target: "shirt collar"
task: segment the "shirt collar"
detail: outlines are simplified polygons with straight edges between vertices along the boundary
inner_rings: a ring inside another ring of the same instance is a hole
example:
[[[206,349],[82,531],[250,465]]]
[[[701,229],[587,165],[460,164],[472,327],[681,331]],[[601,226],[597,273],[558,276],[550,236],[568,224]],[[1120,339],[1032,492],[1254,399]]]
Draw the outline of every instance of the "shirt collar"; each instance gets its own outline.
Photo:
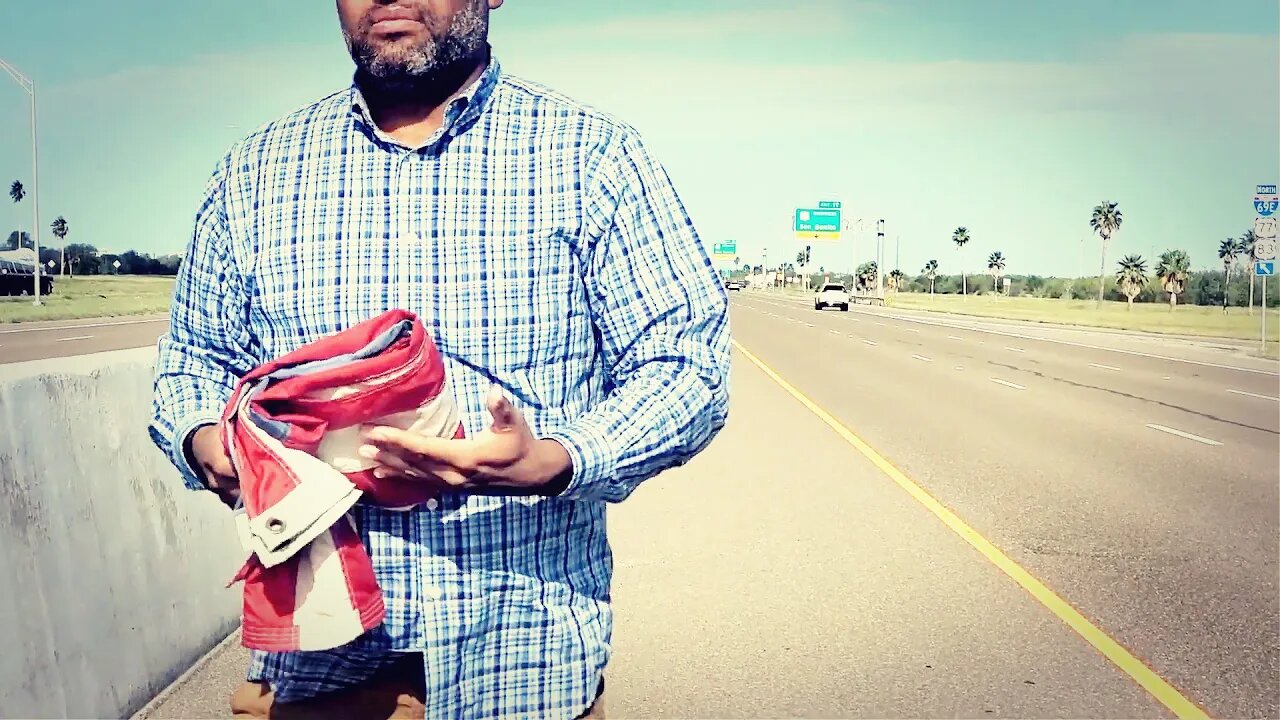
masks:
[[[464,131],[474,123],[489,104],[501,77],[501,68],[498,59],[490,52],[485,69],[479,77],[461,90],[447,102],[442,126],[422,147],[430,147],[445,138],[454,136]],[[373,121],[365,99],[354,82],[349,89],[351,99],[350,110],[357,123],[372,131],[383,141],[395,144],[399,144],[380,130]]]

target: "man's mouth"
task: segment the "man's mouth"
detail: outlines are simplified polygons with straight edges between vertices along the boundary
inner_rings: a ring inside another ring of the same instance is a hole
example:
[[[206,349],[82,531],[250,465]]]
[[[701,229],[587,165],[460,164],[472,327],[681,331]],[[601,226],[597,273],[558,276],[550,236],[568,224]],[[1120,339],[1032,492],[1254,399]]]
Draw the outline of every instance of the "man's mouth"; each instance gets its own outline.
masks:
[[[398,6],[378,7],[370,13],[370,32],[380,34],[397,34],[417,32],[425,26],[419,13],[411,9]]]

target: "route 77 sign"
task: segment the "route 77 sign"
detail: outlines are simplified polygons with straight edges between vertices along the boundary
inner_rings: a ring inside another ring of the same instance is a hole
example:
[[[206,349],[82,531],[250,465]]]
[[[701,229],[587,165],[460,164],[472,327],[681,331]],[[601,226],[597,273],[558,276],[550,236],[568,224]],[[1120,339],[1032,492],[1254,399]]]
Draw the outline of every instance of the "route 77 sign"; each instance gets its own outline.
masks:
[[[1257,239],[1273,239],[1277,237],[1277,232],[1280,227],[1280,219],[1273,217],[1257,217],[1254,222],[1254,234]]]

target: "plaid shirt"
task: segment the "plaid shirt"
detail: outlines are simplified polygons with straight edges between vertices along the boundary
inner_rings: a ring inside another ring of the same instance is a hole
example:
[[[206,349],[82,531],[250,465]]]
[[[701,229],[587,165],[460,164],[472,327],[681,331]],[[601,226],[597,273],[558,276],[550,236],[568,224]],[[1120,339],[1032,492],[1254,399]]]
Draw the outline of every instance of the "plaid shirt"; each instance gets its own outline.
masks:
[[[356,517],[388,605],[384,624],[335,652],[255,654],[248,677],[272,681],[280,701],[308,697],[362,680],[400,651],[421,651],[426,662],[427,717],[572,717],[589,706],[610,653],[612,560],[605,530],[605,504],[624,500],[642,481],[691,458],[711,441],[727,419],[729,365],[727,297],[669,178],[631,128],[540,86],[507,76],[492,59],[484,75],[448,104],[443,127],[420,148],[405,147],[376,128],[357,89],[349,88],[266,126],[232,148],[210,179],[179,274],[168,333],[159,342],[152,437],[192,488],[203,487],[183,451],[183,440],[198,427],[217,420],[239,376],[273,357],[395,307],[421,315],[445,359],[468,434],[489,426],[484,397],[490,382],[502,385],[538,436],[559,440],[573,459],[573,480],[560,498],[448,495],[436,506],[405,513],[358,505]]]

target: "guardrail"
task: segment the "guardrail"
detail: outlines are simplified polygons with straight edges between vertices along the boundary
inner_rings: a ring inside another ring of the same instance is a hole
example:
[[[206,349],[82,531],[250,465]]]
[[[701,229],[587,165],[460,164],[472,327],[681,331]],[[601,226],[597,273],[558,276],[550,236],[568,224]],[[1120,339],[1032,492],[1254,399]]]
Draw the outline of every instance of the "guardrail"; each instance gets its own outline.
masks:
[[[237,588],[224,588],[242,561],[229,514],[213,497],[185,490],[168,462],[147,437],[154,350],[145,349],[0,366],[0,574],[6,579],[0,591],[0,624],[5,634],[5,652],[0,653],[0,717],[128,717],[237,626],[240,600]]]

